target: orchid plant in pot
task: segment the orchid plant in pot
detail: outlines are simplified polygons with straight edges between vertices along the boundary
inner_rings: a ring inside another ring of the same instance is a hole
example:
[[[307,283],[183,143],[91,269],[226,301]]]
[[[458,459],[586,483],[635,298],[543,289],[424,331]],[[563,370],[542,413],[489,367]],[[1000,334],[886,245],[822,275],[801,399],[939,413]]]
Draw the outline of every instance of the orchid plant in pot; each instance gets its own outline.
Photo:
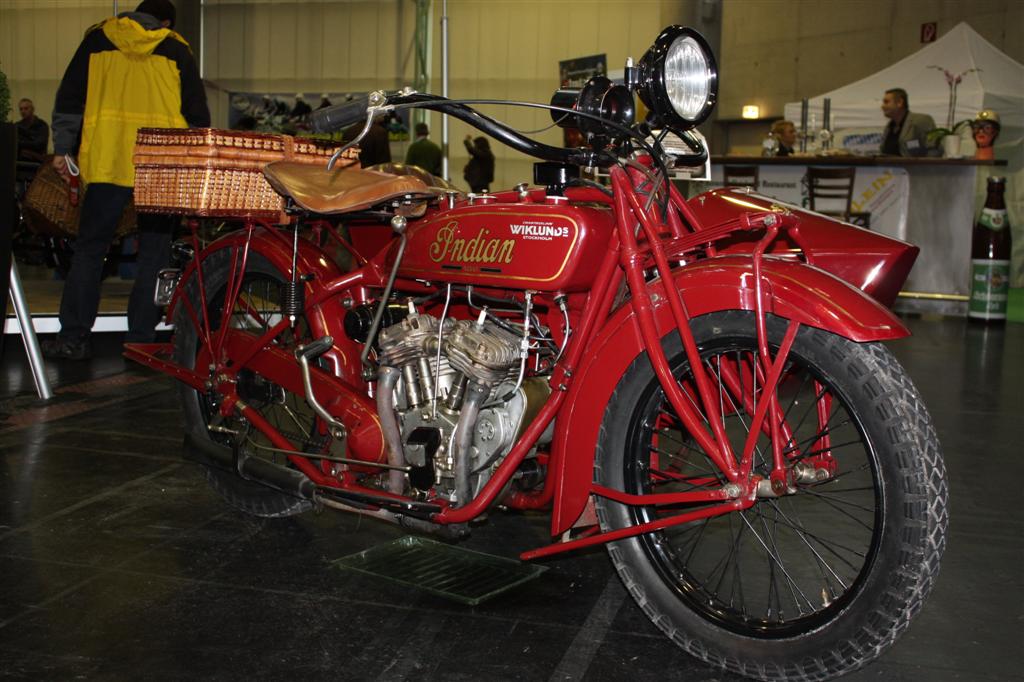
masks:
[[[947,127],[938,127],[928,132],[926,136],[926,142],[929,148],[937,148],[942,150],[943,158],[961,158],[962,131],[970,129],[971,119],[966,119]]]
[[[941,148],[945,158],[959,158],[961,138],[959,133],[965,126],[970,124],[970,119],[954,123],[957,100],[957,90],[964,77],[973,72],[982,71],[978,68],[968,69],[958,74],[954,74],[949,70],[940,66],[932,65],[927,68],[938,70],[942,72],[949,88],[949,98],[947,112],[946,127],[935,128],[927,134],[928,147]]]

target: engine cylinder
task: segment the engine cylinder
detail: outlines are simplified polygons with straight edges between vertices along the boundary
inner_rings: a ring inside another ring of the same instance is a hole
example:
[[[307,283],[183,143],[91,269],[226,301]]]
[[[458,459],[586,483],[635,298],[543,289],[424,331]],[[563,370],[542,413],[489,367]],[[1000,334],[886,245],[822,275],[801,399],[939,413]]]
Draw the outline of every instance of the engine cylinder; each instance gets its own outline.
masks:
[[[473,380],[491,387],[503,380],[510,368],[519,360],[518,337],[491,323],[480,325],[474,322],[460,320],[454,324],[451,332],[444,337],[443,349],[453,368],[461,372]]]

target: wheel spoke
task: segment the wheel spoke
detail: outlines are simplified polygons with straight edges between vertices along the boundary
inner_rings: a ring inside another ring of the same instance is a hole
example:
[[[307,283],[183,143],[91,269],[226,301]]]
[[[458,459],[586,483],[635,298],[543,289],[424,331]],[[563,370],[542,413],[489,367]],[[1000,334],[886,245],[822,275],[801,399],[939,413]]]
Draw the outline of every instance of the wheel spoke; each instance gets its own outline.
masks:
[[[814,488],[834,483],[840,481],[844,477],[868,469],[870,466],[870,461],[854,469],[847,470],[833,475],[830,479],[819,483],[814,483],[804,487],[806,488]]]
[[[746,518],[746,512],[742,511],[738,513],[745,525],[758,541],[771,560],[775,563],[785,578],[794,598],[794,602],[801,614],[804,614],[803,609],[797,596],[800,595],[813,612],[814,608],[813,603],[808,599],[799,586],[790,575],[783,564],[780,557],[775,554],[771,550]]]
[[[715,376],[718,382],[720,388],[719,392],[720,396],[724,395],[729,398],[730,409],[733,411],[744,430],[742,442],[746,442],[746,435],[749,434],[750,427],[743,416],[744,413],[742,405],[737,405],[732,396],[726,388],[722,380],[720,368],[716,373],[716,371],[709,361],[706,366]],[[755,442],[755,453],[762,466],[766,471],[769,467],[761,448]],[[720,414],[722,414],[724,423],[724,409],[721,409]],[[739,398],[742,404],[742,392]],[[719,363],[721,362],[721,358],[719,358]]]
[[[829,496],[830,493],[823,494],[813,490],[806,489],[801,492],[827,501],[830,503],[840,504],[871,513],[875,510],[871,507],[852,502],[842,499],[833,499]]]
[[[789,522],[789,527],[795,530],[797,535],[814,556],[818,564],[819,568],[824,567],[842,586],[844,590],[848,588],[847,584],[810,543],[807,539],[808,536],[817,538],[806,530],[803,525],[792,521],[786,515],[777,505],[770,505]],[[853,565],[846,562],[854,569]],[[825,574],[821,575],[825,580]]]
[[[794,437],[799,431],[809,414],[813,411],[816,413],[817,404],[822,401],[828,392],[826,390],[822,390],[821,394],[817,394],[815,399],[812,404],[808,406],[803,415],[792,431]],[[784,453],[793,450],[789,446],[795,447],[791,436],[791,439],[785,443],[783,449]],[[828,427],[827,422],[824,428]]]

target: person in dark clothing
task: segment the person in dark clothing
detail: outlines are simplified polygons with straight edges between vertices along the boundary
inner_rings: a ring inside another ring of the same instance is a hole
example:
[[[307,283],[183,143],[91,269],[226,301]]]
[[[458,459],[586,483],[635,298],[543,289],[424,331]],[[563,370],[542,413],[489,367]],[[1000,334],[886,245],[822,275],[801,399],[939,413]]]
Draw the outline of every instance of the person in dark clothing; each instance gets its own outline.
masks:
[[[90,27],[69,64],[58,90],[54,110],[54,168],[67,177],[76,167],[66,162],[76,155],[82,182],[87,185],[71,267],[64,286],[59,315],[61,328],[57,338],[43,342],[45,356],[60,359],[84,359],[90,356],[89,335],[98,310],[103,259],[112,242],[120,216],[131,197],[134,183],[133,148],[139,127],[177,128],[210,126],[210,116],[204,88],[188,43],[172,30],[176,12],[171,0],[143,0],[133,12],[126,12]],[[169,260],[171,233],[176,218],[139,214],[137,274],[128,305],[128,342],[152,342],[161,311],[152,301],[157,273]]]
[[[408,147],[405,164],[417,166],[436,176],[440,176],[442,171],[442,151],[440,147],[429,139],[429,129],[426,123],[416,123],[415,130],[417,139]]]
[[[464,141],[465,146],[471,158],[464,169],[464,178],[473,193],[486,193],[494,178],[495,158],[490,149],[488,140],[484,137],[477,137],[474,141],[471,136],[467,135]]]
[[[46,122],[36,116],[34,104],[30,99],[24,98],[19,101],[20,122],[16,123],[18,143],[18,160],[38,163],[43,161],[46,155],[49,139],[49,127]]]
[[[290,113],[290,118],[300,118],[307,115],[312,112],[312,108],[304,99],[303,94],[299,93],[295,95],[295,103]]]
[[[378,117],[374,121],[366,135],[359,143],[360,153],[360,164],[362,168],[390,162],[391,156],[388,130],[384,127],[382,117]],[[343,141],[351,141],[361,132],[365,123],[365,119],[344,130]]]

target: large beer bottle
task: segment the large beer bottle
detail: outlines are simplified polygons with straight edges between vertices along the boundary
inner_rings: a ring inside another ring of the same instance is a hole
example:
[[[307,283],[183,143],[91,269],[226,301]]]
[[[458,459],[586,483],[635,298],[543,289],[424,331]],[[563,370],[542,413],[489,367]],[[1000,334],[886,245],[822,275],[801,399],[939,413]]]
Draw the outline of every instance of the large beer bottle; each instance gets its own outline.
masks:
[[[987,199],[973,231],[971,261],[971,288],[968,314],[969,320],[986,323],[1004,323],[1006,319],[1009,288],[1011,249],[1011,234],[1004,197],[1005,177],[989,177],[987,185]]]

